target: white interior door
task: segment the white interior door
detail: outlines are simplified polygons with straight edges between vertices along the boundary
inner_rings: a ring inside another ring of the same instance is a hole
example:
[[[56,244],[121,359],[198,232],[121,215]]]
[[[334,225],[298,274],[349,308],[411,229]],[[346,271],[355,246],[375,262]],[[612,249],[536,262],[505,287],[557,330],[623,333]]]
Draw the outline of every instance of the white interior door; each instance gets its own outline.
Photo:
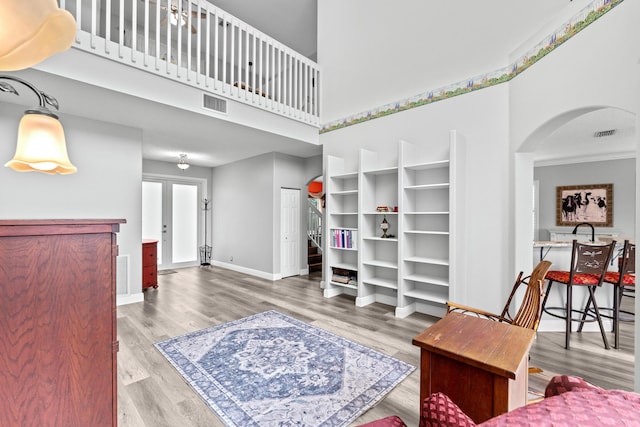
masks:
[[[281,271],[282,277],[286,277],[298,275],[300,270],[300,190],[294,189],[281,188]]]
[[[144,178],[142,190],[142,225],[143,239],[153,239],[158,240],[158,266],[162,269],[185,267],[199,264],[199,234],[200,224],[198,215],[202,189],[200,183],[167,179],[154,179]]]

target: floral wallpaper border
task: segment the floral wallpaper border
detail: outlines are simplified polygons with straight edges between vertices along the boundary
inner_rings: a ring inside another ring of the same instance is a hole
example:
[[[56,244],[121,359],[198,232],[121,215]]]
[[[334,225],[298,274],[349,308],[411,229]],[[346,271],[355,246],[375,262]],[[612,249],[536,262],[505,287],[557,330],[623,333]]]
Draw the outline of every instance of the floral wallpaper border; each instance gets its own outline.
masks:
[[[442,87],[424,92],[409,98],[385,105],[324,124],[320,130],[321,134],[393,114],[481,89],[510,81],[569,39],[625,0],[594,0],[566,23],[529,50],[513,63],[503,68]]]

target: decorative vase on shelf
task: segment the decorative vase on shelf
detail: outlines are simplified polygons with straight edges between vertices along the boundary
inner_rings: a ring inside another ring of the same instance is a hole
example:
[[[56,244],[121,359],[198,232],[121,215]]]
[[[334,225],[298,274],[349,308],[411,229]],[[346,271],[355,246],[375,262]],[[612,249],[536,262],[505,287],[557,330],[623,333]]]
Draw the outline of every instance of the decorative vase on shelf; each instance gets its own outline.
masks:
[[[383,231],[383,236],[382,234],[381,238],[388,238],[387,233],[388,228],[389,230],[389,224],[387,220],[386,219],[386,214],[383,218],[381,225],[380,223],[380,227]]]

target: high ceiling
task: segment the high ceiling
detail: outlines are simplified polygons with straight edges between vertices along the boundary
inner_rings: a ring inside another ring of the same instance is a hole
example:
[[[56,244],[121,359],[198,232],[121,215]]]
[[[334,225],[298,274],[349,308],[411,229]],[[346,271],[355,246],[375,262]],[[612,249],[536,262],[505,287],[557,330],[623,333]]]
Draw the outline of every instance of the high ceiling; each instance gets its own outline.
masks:
[[[52,92],[61,102],[63,112],[134,126],[143,129],[143,158],[172,162],[176,161],[178,152],[186,152],[193,164],[212,167],[273,151],[304,157],[321,154],[321,147],[226,122],[206,120],[199,115],[98,88],[69,81],[57,81],[51,76],[52,81],[42,88]],[[312,59],[316,58],[317,44],[317,0],[207,0]],[[587,150],[611,150],[612,144],[627,144],[616,151],[635,151],[628,136],[635,132],[635,119],[628,113],[605,109],[575,120],[553,133],[536,154],[536,159],[547,160],[556,156],[555,147],[562,144],[566,156]],[[488,31],[474,31],[474,38],[487,38],[481,45],[492,46],[505,50],[504,55],[527,40],[535,29],[543,27],[560,7],[557,0],[486,0],[481,25]],[[616,128],[615,137],[592,139],[593,132]],[[87,98],[106,100],[99,110],[86,108]],[[448,0],[457,3],[461,11],[466,11],[464,0]],[[445,7],[434,1],[434,10],[451,9],[452,5]],[[578,6],[588,0],[576,0],[571,6]],[[440,42],[445,43],[448,37],[442,37]],[[588,136],[590,143],[583,143]],[[578,144],[578,148],[572,148],[572,144]],[[363,19],[367,15],[364,7]],[[365,0],[346,0],[357,2]]]

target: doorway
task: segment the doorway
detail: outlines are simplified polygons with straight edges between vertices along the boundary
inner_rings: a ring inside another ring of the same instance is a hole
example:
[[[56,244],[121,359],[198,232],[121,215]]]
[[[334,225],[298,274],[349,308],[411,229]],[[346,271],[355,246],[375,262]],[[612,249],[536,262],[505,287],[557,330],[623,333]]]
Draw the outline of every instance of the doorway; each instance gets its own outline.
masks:
[[[300,189],[281,188],[281,272],[283,278],[300,274],[300,197]]]
[[[198,252],[201,223],[198,213],[199,201],[203,198],[204,190],[204,184],[202,180],[196,179],[183,179],[154,177],[144,176],[142,186],[142,239],[157,239],[158,267],[161,270],[199,265]]]

